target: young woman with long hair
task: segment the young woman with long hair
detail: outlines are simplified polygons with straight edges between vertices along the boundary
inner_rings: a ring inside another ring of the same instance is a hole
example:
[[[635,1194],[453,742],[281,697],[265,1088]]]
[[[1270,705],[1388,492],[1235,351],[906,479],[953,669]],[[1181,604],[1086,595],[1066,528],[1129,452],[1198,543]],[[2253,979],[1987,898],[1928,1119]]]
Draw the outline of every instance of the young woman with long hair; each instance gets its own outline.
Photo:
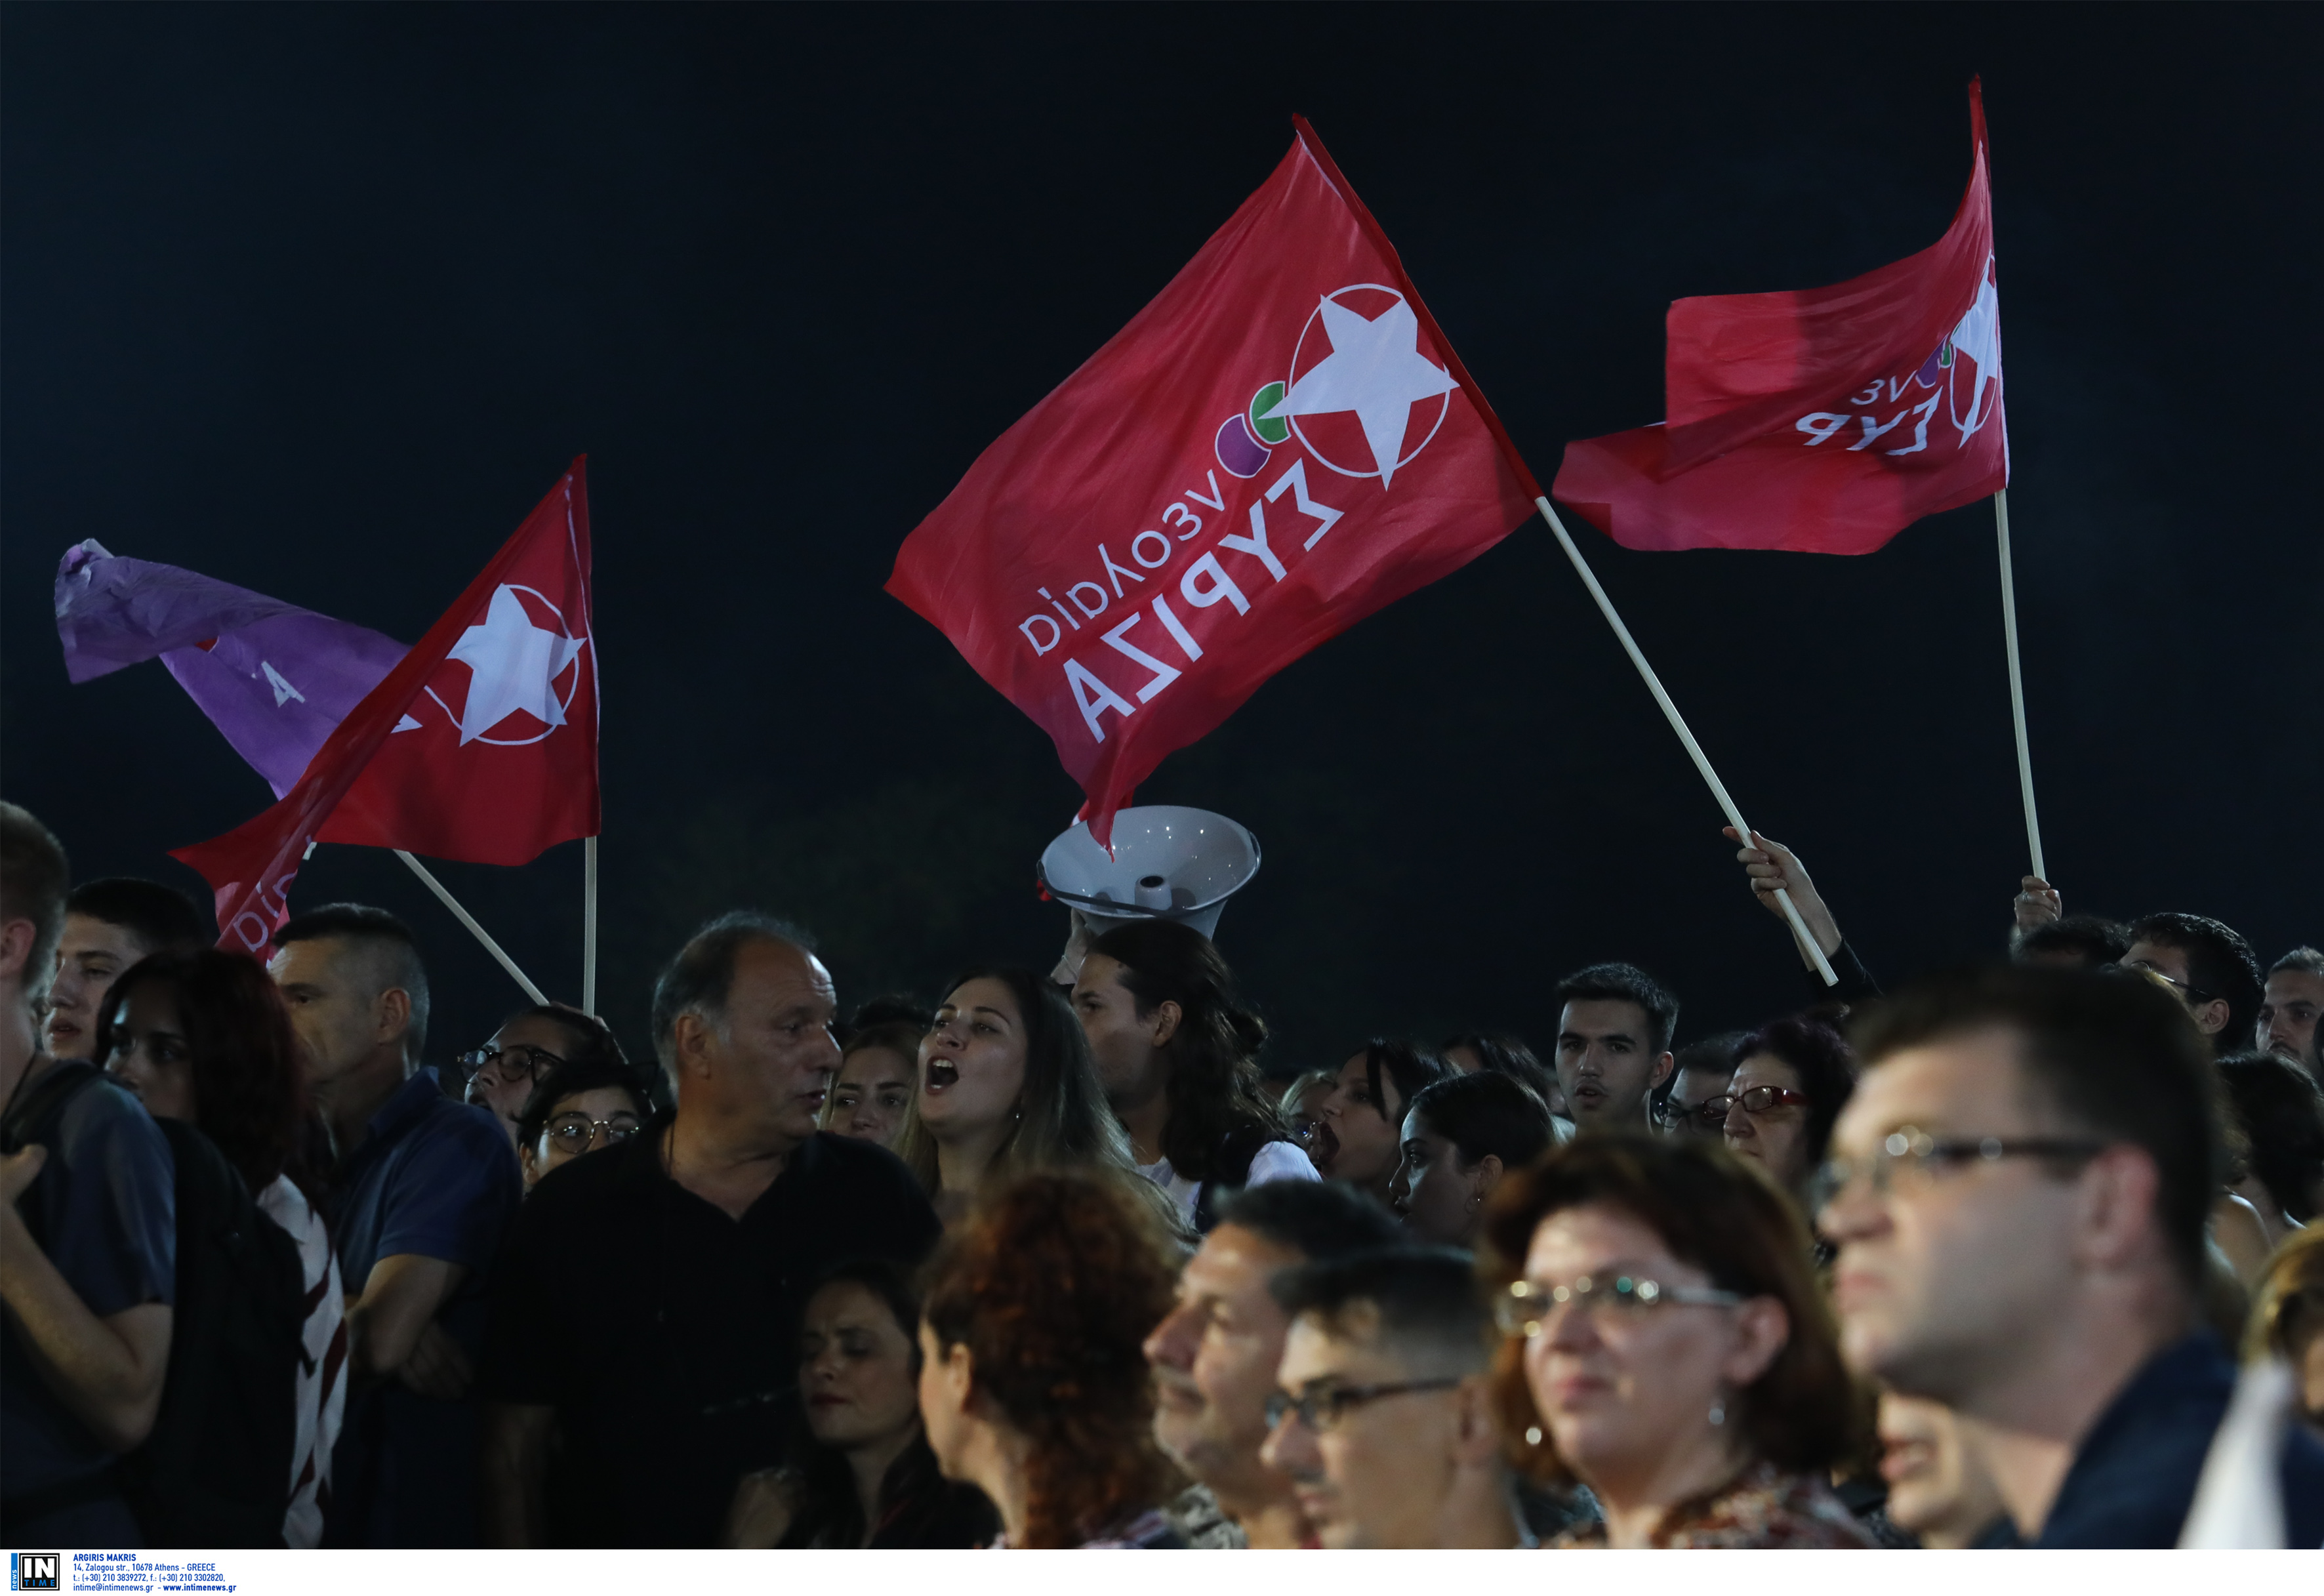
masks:
[[[895,1149],[918,1176],[945,1222],[956,1223],[985,1186],[1034,1170],[1076,1169],[1127,1183],[1180,1230],[1176,1207],[1136,1171],[1127,1137],[1107,1104],[1083,1029],[1059,990],[1028,969],[995,966],[971,970],[951,983],[920,1048],[913,1107]]]
[[[964,1549],[989,1544],[1000,1526],[991,1506],[975,1488],[943,1479],[920,1423],[918,1404],[920,1303],[901,1269],[885,1260],[859,1260],[827,1270],[807,1300],[798,1339],[801,1418],[786,1466],[745,1477],[736,1497],[727,1545],[742,1547]]]
[[[152,955],[121,974],[106,996],[95,1053],[109,1073],[140,1097],[154,1118],[185,1121],[214,1143],[247,1187],[260,1212],[298,1243],[308,1306],[296,1397],[297,1433],[282,1536],[292,1548],[319,1545],[331,1457],[344,1412],[346,1335],[342,1286],[309,1155],[316,1132],[288,1010],[273,981],[255,960],[242,953],[208,949]]]

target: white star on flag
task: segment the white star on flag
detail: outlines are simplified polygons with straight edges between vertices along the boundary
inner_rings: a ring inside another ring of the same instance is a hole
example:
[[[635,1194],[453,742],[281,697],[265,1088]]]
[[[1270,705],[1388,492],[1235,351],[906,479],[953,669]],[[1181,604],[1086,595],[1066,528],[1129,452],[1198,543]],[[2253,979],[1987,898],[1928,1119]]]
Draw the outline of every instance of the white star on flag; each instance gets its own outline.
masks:
[[[1327,297],[1322,300],[1320,312],[1333,353],[1292,384],[1289,390],[1260,420],[1353,411],[1357,416],[1386,490],[1398,463],[1411,404],[1453,391],[1458,382],[1417,352],[1418,322],[1408,304],[1401,300],[1370,321]]]
[[[503,584],[493,593],[484,624],[467,628],[447,654],[470,667],[473,678],[460,718],[460,744],[466,745],[518,711],[528,712],[552,728],[566,724],[563,707],[554,688],[555,678],[568,666],[583,646],[583,641],[534,625],[512,587]]]

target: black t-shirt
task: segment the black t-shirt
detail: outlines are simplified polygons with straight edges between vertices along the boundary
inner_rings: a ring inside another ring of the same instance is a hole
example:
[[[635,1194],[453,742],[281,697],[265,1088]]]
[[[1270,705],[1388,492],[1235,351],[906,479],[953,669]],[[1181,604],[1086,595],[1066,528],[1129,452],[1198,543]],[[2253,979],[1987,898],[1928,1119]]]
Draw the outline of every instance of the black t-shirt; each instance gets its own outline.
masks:
[[[941,1229],[917,1180],[895,1156],[872,1144],[817,1132],[793,1154],[783,1173],[738,1221],[670,1180],[659,1158],[663,1130],[567,1163],[543,1180],[521,1206],[494,1280],[482,1389],[486,1400],[555,1407],[562,1445],[550,1519],[573,1544],[646,1547],[715,1545],[741,1474],[779,1463],[798,1401],[796,1335],[807,1287],[833,1264],[867,1257],[914,1263],[930,1250]]]

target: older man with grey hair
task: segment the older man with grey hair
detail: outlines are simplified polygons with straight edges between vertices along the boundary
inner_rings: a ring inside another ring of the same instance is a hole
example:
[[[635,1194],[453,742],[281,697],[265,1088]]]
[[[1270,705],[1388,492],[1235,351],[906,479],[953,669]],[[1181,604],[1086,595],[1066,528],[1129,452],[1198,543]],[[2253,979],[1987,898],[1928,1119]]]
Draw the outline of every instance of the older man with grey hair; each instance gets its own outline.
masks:
[[[427,975],[413,934],[399,918],[376,907],[338,902],[294,916],[276,933],[269,965],[297,1030],[307,1080],[330,1133],[332,1241],[345,1284],[348,1402],[333,1457],[323,1535],[326,1546],[473,1546],[477,1539],[475,1456],[481,1411],[470,1387],[484,1333],[489,1272],[521,1189],[506,1139],[486,1112],[447,1099],[434,1070],[421,1065],[430,1002]]]
[[[741,1477],[779,1462],[798,1397],[795,1335],[807,1293],[828,1267],[867,1256],[914,1263],[933,1245],[940,1229],[925,1195],[903,1164],[883,1148],[817,1131],[816,1117],[840,1061],[830,1027],[838,1010],[832,979],[802,931],[763,914],[733,913],[708,923],[673,959],[658,982],[652,1010],[655,1047],[676,1099],[675,1113],[628,1142],[573,1160],[543,1179],[523,1206],[497,1278],[483,1383],[490,1402],[484,1465],[488,1539],[505,1545],[715,1545]],[[547,1466],[553,1436],[560,1451],[554,1490]]]

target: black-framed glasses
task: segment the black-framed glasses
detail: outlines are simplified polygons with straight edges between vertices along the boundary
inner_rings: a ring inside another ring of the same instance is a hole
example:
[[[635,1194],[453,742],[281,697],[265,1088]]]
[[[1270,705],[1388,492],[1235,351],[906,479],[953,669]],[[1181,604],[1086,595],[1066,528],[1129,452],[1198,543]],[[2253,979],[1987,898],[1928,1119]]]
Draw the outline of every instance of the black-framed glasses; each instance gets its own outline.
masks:
[[[1728,1113],[1737,1107],[1754,1116],[1769,1113],[1779,1106],[1806,1108],[1810,1101],[1806,1094],[1796,1090],[1760,1084],[1739,1093],[1723,1094],[1706,1101],[1702,1110],[1707,1116],[1712,1106],[1717,1105],[1722,1124]]]
[[[513,1044],[500,1047],[480,1047],[459,1055],[456,1062],[470,1084],[489,1068],[503,1080],[512,1082],[521,1078],[536,1084],[551,1070],[567,1061],[546,1049],[526,1044]]]
[[[619,1113],[607,1120],[592,1120],[585,1113],[572,1112],[555,1116],[545,1127],[544,1135],[561,1150],[576,1155],[588,1151],[601,1131],[608,1146],[619,1145],[639,1133],[644,1123],[636,1114]]]
[[[1307,1389],[1297,1396],[1278,1390],[1268,1395],[1264,1411],[1269,1430],[1278,1428],[1286,1417],[1296,1413],[1301,1424],[1312,1433],[1323,1434],[1336,1425],[1350,1409],[1378,1400],[1400,1395],[1454,1388],[1462,1382],[1458,1377],[1358,1386],[1324,1385]]]
[[[2105,1150],[2110,1143],[2093,1138],[2028,1137],[1937,1138],[1909,1124],[1891,1132],[1868,1158],[1857,1159],[1834,1158],[1825,1163],[1811,1179],[1807,1195],[1808,1212],[1814,1214],[1839,1199],[1862,1175],[1878,1200],[1924,1188],[1944,1170],[2015,1157],[2084,1161]]]
[[[1512,1282],[1494,1301],[1494,1320],[1505,1337],[1528,1339],[1540,1335],[1555,1307],[1569,1305],[1583,1311],[1603,1306],[1622,1318],[1639,1317],[1665,1306],[1734,1306],[1747,1300],[1743,1295],[1720,1288],[1670,1286],[1642,1276],[1617,1275],[1603,1277],[1582,1276],[1563,1286],[1522,1279]]]
[[[1666,1099],[1655,1108],[1655,1121],[1665,1130],[1716,1138],[1722,1136],[1729,1099],[1722,1094],[1692,1104]]]

